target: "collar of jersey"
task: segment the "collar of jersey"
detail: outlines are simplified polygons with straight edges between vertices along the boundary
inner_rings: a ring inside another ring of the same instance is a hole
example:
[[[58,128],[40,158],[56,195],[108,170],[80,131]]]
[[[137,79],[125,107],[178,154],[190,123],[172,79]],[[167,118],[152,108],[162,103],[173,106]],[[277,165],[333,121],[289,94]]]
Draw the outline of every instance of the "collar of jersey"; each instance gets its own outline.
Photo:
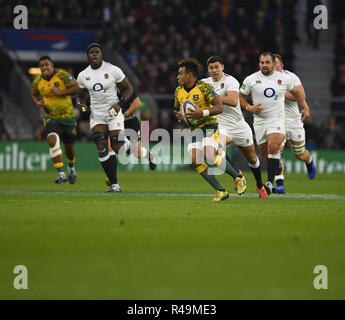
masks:
[[[186,92],[189,92],[195,87],[199,80],[196,80],[193,86],[187,89],[185,86],[184,89]]]
[[[52,74],[49,78],[45,78],[42,74],[42,78],[47,81],[50,81],[53,76],[54,76],[56,72],[54,68],[54,70]]]

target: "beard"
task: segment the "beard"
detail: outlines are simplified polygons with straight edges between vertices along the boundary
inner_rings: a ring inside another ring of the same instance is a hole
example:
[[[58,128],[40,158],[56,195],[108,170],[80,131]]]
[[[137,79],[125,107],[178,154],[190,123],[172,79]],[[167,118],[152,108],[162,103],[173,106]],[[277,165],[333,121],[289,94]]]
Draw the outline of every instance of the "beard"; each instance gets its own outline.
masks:
[[[264,75],[268,75],[273,71],[267,68],[264,68],[261,70]]]

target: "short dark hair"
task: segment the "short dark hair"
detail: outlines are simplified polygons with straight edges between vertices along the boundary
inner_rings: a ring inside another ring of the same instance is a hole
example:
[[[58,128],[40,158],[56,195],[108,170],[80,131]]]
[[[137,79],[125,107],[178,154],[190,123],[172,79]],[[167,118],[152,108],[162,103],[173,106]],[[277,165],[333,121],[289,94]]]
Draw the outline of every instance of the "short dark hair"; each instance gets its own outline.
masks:
[[[199,71],[198,69],[200,64],[199,63],[195,58],[187,58],[179,61],[178,64],[179,67],[185,67],[187,73],[191,72],[197,79],[199,75]]]
[[[88,56],[90,50],[95,47],[99,48],[101,51],[103,55],[103,53],[102,46],[98,43],[94,42],[92,43],[90,43],[87,48],[86,51]]]
[[[45,55],[43,56],[41,56],[38,61],[38,63],[43,60],[48,60],[52,62],[51,58],[49,57],[51,56]]]
[[[209,57],[207,60],[207,66],[209,66],[209,64],[213,63],[218,62],[224,65],[223,58],[221,56],[216,55]]]
[[[283,63],[282,56],[278,54],[273,54],[274,58],[279,59],[281,63]]]
[[[259,57],[259,61],[260,59],[260,57],[263,56],[271,56],[272,62],[276,61],[275,60],[275,57],[274,56],[270,51],[266,51],[266,52],[261,53]]]

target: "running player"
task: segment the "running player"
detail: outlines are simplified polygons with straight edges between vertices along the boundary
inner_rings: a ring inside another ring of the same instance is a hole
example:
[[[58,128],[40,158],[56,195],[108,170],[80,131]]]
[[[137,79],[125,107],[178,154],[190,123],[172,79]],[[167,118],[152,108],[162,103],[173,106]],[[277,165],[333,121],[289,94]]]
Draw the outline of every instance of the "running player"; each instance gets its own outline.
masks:
[[[90,105],[91,112],[90,119],[90,125],[94,140],[98,150],[99,160],[111,184],[111,188],[106,192],[122,192],[118,183],[117,176],[117,161],[116,156],[110,156],[108,148],[108,134],[109,134],[112,149],[117,153],[126,151],[124,144],[124,115],[120,109],[129,102],[134,91],[132,86],[121,69],[109,63],[103,61],[101,44],[95,43],[91,43],[87,49],[87,56],[90,64],[86,69],[79,73],[77,80],[79,88],[79,108],[83,111],[87,110],[85,103],[85,96],[88,91],[91,100]],[[118,88],[122,90],[123,94],[121,101],[118,96]]]
[[[268,52],[264,52],[259,57],[259,64],[260,70],[245,78],[240,90],[240,101],[241,107],[253,113],[254,115],[254,128],[256,139],[262,158],[267,161],[267,173],[268,177],[266,185],[266,190],[271,193],[275,176],[278,171],[280,155],[279,154],[279,149],[285,138],[285,114],[284,107],[285,93],[288,91],[292,93],[295,99],[302,102],[303,98],[298,90],[295,88],[291,79],[285,75],[274,70],[274,57],[272,53]],[[246,100],[246,96],[251,94],[254,106],[250,105]]]
[[[189,124],[190,134],[188,144],[188,150],[193,165],[196,171],[217,191],[212,201],[219,202],[229,197],[229,193],[225,189],[218,181],[214,175],[209,173],[208,166],[204,160],[217,167],[225,168],[225,172],[232,176],[237,184],[237,194],[243,194],[246,189],[246,179],[243,175],[238,173],[225,158],[217,154],[218,144],[219,146],[218,125],[217,119],[214,116],[223,112],[223,105],[220,98],[213,89],[213,87],[203,81],[198,80],[198,61],[192,58],[181,60],[178,64],[179,68],[177,78],[179,86],[175,89],[175,99],[174,103],[175,113],[179,121],[182,121],[181,105],[186,101],[191,101],[197,109],[187,114],[189,120],[197,119],[196,124]]]
[[[138,158],[144,158],[148,159],[150,168],[151,170],[155,170],[156,166],[155,159],[153,153],[149,150],[141,146],[140,121],[136,115],[136,111],[141,107],[142,103],[140,99],[134,91],[134,93],[129,102],[128,100],[129,107],[127,106],[122,107],[122,111],[125,118],[124,122],[125,132],[126,134],[126,130],[132,130],[136,132],[136,136],[134,141],[132,140],[133,138],[129,140],[126,138],[129,143],[130,140],[130,147],[133,148],[133,154]],[[110,139],[108,139],[108,143],[109,153],[111,156],[115,156],[115,152],[112,150],[111,146]],[[109,186],[111,185],[110,180],[107,178],[105,183]]]
[[[43,121],[45,128],[45,132],[48,141],[50,156],[58,172],[58,176],[54,183],[61,184],[68,180],[73,185],[76,181],[76,171],[74,166],[75,160],[75,147],[74,142],[76,134],[76,128],[75,113],[72,102],[71,96],[78,88],[76,79],[66,71],[62,69],[55,69],[52,61],[49,56],[43,56],[39,58],[39,67],[42,74],[37,76],[32,83],[31,98],[38,108],[44,108],[44,114]],[[68,177],[66,178],[63,167],[62,151],[60,145],[60,139],[64,144],[65,153],[68,164]]]
[[[213,85],[215,91],[220,97],[224,106],[224,111],[220,114],[216,115],[219,125],[220,144],[222,149],[226,149],[226,145],[230,144],[231,142],[239,148],[247,160],[250,168],[256,180],[257,190],[260,198],[267,198],[268,196],[265,188],[262,182],[260,164],[259,158],[257,156],[255,151],[252,133],[251,129],[245,121],[241,110],[238,95],[239,97],[239,82],[233,77],[223,72],[224,70],[224,66],[223,59],[219,56],[211,56],[207,61],[207,66],[210,77],[201,80]]]
[[[300,104],[302,108],[301,113],[300,113],[298,105],[293,95],[287,92],[285,95],[285,112],[287,121],[286,128],[286,139],[290,146],[296,158],[304,162],[306,166],[308,177],[313,180],[317,172],[310,152],[305,147],[306,143],[305,138],[305,129],[304,131],[303,121],[307,120],[310,116],[309,107],[305,99],[305,91],[303,86],[298,76],[290,71],[284,70],[284,66],[282,58],[279,54],[274,54],[275,60],[275,70],[283,73],[292,79],[295,88],[299,91],[301,96],[304,97],[303,101]],[[272,188],[274,193],[285,193],[283,163],[282,166],[281,173],[275,177],[277,186]],[[282,144],[280,151],[282,152],[284,148],[284,144]]]

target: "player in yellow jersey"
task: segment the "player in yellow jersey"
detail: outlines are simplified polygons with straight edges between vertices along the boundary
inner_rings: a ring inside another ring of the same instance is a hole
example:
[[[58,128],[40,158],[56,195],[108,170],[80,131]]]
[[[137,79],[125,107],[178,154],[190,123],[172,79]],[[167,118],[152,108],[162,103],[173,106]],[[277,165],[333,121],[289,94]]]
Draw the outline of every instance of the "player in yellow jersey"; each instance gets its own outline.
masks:
[[[188,151],[192,160],[192,164],[196,170],[216,191],[213,201],[217,202],[228,198],[229,194],[210,171],[207,165],[212,165],[223,169],[227,174],[231,175],[238,185],[237,194],[243,194],[247,188],[246,183],[246,178],[236,170],[232,166],[226,159],[216,153],[219,145],[218,126],[217,119],[213,116],[223,112],[223,105],[221,100],[214,90],[213,86],[203,81],[198,80],[198,61],[192,58],[181,60],[178,64],[179,68],[177,78],[179,85],[175,91],[175,95],[174,106],[176,115],[179,121],[182,121],[181,106],[186,101],[190,101],[196,106],[196,110],[187,114],[188,119],[198,119],[195,125],[189,124],[190,134],[188,141]]]
[[[64,144],[68,165],[68,181],[73,185],[76,181],[76,171],[74,166],[75,160],[75,147],[74,143],[76,132],[75,112],[72,103],[71,96],[78,88],[76,79],[66,71],[61,69],[55,69],[52,61],[49,56],[42,56],[39,60],[39,66],[41,71],[41,75],[37,76],[32,84],[31,97],[38,108],[44,108],[44,114],[43,120],[49,146],[50,155],[53,161],[54,165],[58,172],[58,176],[55,181],[58,185],[67,181],[63,168],[62,151],[60,147],[60,138]]]

